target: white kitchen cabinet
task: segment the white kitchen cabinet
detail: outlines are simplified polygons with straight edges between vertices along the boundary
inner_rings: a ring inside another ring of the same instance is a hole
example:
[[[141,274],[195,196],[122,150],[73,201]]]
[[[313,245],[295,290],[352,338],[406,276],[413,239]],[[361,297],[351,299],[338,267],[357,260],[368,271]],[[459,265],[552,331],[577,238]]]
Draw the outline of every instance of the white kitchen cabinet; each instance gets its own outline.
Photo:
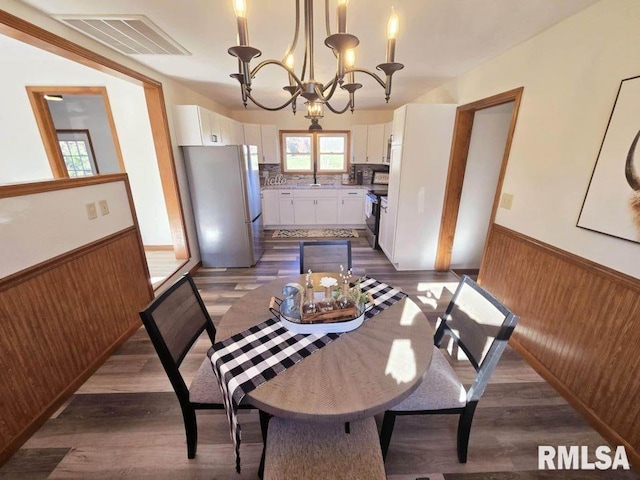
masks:
[[[376,124],[367,126],[367,164],[382,164],[384,159],[385,146],[384,131],[384,124]]]
[[[262,147],[261,132],[260,125],[256,124],[244,124],[243,127],[244,139],[244,143],[248,145],[253,145],[257,146],[260,163],[262,163]]]
[[[406,119],[407,105],[406,105],[399,108],[394,111],[392,126],[392,144],[402,144],[404,135],[405,123]]]
[[[245,144],[244,133],[243,125],[241,123],[231,119],[231,136],[233,145],[241,145]]]
[[[356,125],[352,126],[351,132],[352,138],[352,164],[381,164],[386,163],[387,146],[392,124],[388,124]]]
[[[389,228],[388,207],[387,202],[382,202],[380,208],[380,221],[379,228],[378,243],[382,250],[387,255],[390,259],[392,255],[393,247],[392,242],[393,238],[391,229]]]
[[[341,225],[361,225],[365,223],[364,210],[364,189],[346,189],[341,191],[340,189],[338,201],[338,216],[337,223]]]
[[[215,113],[197,105],[176,105],[173,110],[174,114],[174,125],[176,136],[177,144],[181,146],[195,146],[222,145],[219,114]]]
[[[279,149],[279,143],[277,125],[244,124],[244,138],[245,144],[258,146],[259,163],[264,164],[280,164]]]
[[[388,205],[384,224],[380,228],[380,237],[385,245],[383,250],[397,270],[434,270],[441,219],[456,108],[454,104],[408,104],[394,111],[393,141],[389,174]],[[398,126],[402,127],[398,134]]]
[[[301,189],[295,191],[294,195],[295,221],[295,225],[333,225],[337,224],[338,212],[337,214],[338,198],[337,190],[331,189]]]
[[[354,188],[329,188],[309,189],[302,188],[298,189],[262,189],[263,221],[266,226],[302,226],[306,227],[317,226],[335,226],[344,225],[361,226],[365,224],[364,209],[364,189]]]
[[[383,149],[384,153],[384,158],[382,163],[386,164],[390,164],[390,159],[393,129],[393,122],[388,123],[384,124],[384,145]]]
[[[351,164],[363,164],[367,162],[367,153],[368,129],[367,125],[353,125],[351,129],[352,157]]]
[[[225,145],[234,145],[232,137],[231,126],[231,119],[220,115],[218,117],[220,131],[221,143]]]
[[[262,163],[269,164],[280,164],[278,129],[276,125],[260,125],[261,132],[262,154]]]
[[[262,192],[262,209],[263,225],[266,227],[275,226],[280,224],[280,217],[279,212],[280,208],[279,190],[275,189],[264,189]]]
[[[317,225],[332,225],[338,223],[338,198],[318,198],[316,201],[316,211],[315,220]]]
[[[279,225],[295,225],[294,204],[294,197],[293,190],[279,190],[278,196],[279,202]]]
[[[295,225],[316,225],[316,200],[311,198],[294,198],[294,213]]]

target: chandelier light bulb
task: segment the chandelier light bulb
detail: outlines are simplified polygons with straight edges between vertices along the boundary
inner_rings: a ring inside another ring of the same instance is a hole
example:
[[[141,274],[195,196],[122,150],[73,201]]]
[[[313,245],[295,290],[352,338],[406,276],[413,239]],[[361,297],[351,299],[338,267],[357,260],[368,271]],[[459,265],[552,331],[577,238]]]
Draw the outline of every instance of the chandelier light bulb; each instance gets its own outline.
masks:
[[[323,116],[323,103],[321,102],[308,102],[307,105],[307,110],[308,118],[322,118]]]
[[[355,50],[353,49],[347,49],[345,53],[345,65],[348,69],[352,68],[355,64]]]
[[[387,37],[389,40],[396,39],[399,29],[399,19],[392,6],[392,12],[389,18],[387,30]]]
[[[288,69],[293,70],[294,66],[294,58],[293,54],[288,54],[284,62]]]
[[[233,7],[235,14],[237,17],[242,18],[246,17],[246,0],[233,0]]]

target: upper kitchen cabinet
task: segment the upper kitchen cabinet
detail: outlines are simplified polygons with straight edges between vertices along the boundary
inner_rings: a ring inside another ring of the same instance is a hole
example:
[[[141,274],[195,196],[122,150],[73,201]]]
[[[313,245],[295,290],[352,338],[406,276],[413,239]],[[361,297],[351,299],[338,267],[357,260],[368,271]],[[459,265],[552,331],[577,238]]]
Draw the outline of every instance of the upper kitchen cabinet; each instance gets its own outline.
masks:
[[[197,105],[178,105],[174,107],[174,125],[176,133],[177,144],[183,146],[223,145],[220,127],[220,115]]]
[[[351,164],[380,164],[387,163],[387,145],[390,132],[386,133],[386,124],[373,124],[371,125],[353,125],[351,129],[352,141],[352,155]]]
[[[259,159],[259,163],[263,163],[262,160],[262,142],[260,125],[256,124],[243,124],[244,140],[246,145],[253,145],[257,146],[258,150]]]
[[[390,163],[391,148],[392,142],[393,126],[393,122],[388,123],[384,124],[384,156],[383,163],[388,164]]]
[[[280,164],[279,145],[278,130],[276,125],[260,125],[262,144],[262,163],[271,164]]]
[[[384,251],[397,270],[434,270],[448,168],[456,109],[456,105],[430,104],[410,104],[397,109],[394,114],[393,139],[389,176],[388,201],[385,219],[379,234],[385,245]]]
[[[407,105],[406,105],[399,108],[394,111],[392,127],[392,144],[402,144],[403,140],[406,117],[407,109]]]
[[[354,125],[351,127],[352,147],[352,155],[351,164],[362,164],[367,163],[367,153],[368,133],[368,129],[367,125]]]
[[[280,164],[278,131],[276,125],[244,124],[244,140],[246,144],[258,146],[259,163],[266,164]]]
[[[218,116],[218,120],[220,125],[220,133],[221,141],[223,145],[234,145],[233,141],[231,128],[231,124],[232,120],[226,117],[222,116]]]
[[[231,119],[231,129],[232,145],[241,145],[245,144],[244,131],[242,123]]]
[[[220,129],[223,143],[226,145],[241,145],[245,144],[243,125],[235,120],[222,116],[220,116]]]

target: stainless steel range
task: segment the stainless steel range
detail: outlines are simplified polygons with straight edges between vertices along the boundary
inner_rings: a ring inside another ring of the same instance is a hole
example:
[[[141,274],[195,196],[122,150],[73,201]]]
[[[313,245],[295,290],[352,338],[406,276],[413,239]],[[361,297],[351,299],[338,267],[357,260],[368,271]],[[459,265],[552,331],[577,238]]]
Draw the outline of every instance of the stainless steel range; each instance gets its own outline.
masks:
[[[366,235],[369,243],[373,249],[380,249],[378,242],[378,237],[380,221],[380,197],[388,195],[388,173],[384,172],[374,172],[373,182],[378,182],[371,185],[366,194],[365,202],[366,226]]]

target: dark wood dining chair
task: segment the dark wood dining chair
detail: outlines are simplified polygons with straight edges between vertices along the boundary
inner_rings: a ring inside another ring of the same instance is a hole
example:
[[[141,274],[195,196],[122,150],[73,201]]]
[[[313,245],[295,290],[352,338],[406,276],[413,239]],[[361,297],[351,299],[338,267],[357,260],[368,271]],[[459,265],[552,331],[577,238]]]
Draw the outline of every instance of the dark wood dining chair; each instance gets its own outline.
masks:
[[[215,342],[216,330],[191,276],[186,274],[167,290],[149,304],[140,314],[142,320],[179,401],[184,421],[187,441],[188,459],[194,459],[197,447],[197,433],[196,410],[207,409],[224,409],[222,395],[209,358],[205,356],[194,378],[188,388],[179,368],[185,357],[202,332],[206,330],[212,346]]]
[[[390,410],[385,412],[380,437],[383,457],[386,457],[397,415],[449,414],[459,414],[457,438],[457,452],[460,463],[466,463],[471,425],[476,407],[519,319],[515,314],[465,274],[461,280],[444,314],[439,320],[439,324],[434,337],[434,345],[432,363],[425,373],[421,384],[411,395]],[[449,335],[454,343],[460,348],[476,371],[476,377],[467,391],[439,347],[445,335]]]
[[[352,268],[351,240],[323,240],[321,241],[300,241],[300,274],[306,273],[310,269],[315,272],[338,272],[342,264],[345,270]]]

